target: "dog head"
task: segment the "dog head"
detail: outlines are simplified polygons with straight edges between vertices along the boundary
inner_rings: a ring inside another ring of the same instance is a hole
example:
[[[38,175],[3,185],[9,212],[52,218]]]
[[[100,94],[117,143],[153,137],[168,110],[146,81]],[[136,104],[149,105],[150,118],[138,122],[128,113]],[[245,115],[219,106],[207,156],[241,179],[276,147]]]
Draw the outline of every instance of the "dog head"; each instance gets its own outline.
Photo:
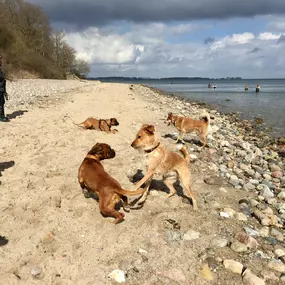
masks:
[[[146,150],[150,149],[154,147],[159,143],[159,139],[155,133],[155,128],[153,125],[145,124],[144,124],[138,132],[135,139],[132,143],[131,146],[136,149],[141,149]]]
[[[114,126],[118,126],[119,124],[119,123],[116,118],[111,118],[110,121],[110,125]]]
[[[170,112],[170,114],[169,112],[166,120],[166,123],[168,126],[172,123],[174,122],[174,116],[172,112]]]
[[[103,143],[96,143],[96,145],[94,145],[88,153],[89,154],[96,156],[101,160],[114,158],[116,154],[114,150],[107,144]]]

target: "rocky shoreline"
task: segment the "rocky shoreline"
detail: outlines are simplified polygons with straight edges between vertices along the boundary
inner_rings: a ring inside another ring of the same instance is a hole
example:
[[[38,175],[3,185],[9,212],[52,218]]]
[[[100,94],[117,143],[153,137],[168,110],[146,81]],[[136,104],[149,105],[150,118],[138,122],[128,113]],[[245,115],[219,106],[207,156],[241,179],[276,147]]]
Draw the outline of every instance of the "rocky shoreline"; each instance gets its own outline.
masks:
[[[38,79],[18,79],[20,80],[7,81],[7,92],[10,98],[6,103],[5,108],[6,109],[14,111],[16,110],[29,108],[34,105],[38,107],[42,107],[47,106],[54,103],[59,103],[63,98],[63,94],[67,92],[74,91],[86,86],[96,84],[96,81],[78,80],[60,80]]]
[[[219,185],[224,183],[237,189],[245,190],[245,198],[238,201],[240,213],[228,208],[222,209],[219,204],[215,206],[222,218],[229,219],[235,219],[245,222],[244,231],[236,233],[234,242],[229,245],[228,240],[217,240],[217,247],[229,246],[235,252],[239,254],[249,254],[253,249],[256,258],[261,258],[268,261],[267,269],[260,273],[263,279],[267,279],[273,283],[279,281],[285,282],[285,246],[284,237],[285,215],[285,203],[284,138],[273,139],[256,128],[254,122],[241,120],[235,115],[226,115],[207,108],[207,110],[212,118],[212,133],[208,136],[209,148],[200,154],[200,147],[193,143],[197,139],[186,140],[187,146],[190,150],[191,154],[207,163],[208,167],[213,174],[205,178],[204,182],[210,185]],[[190,102],[182,98],[170,95],[148,86],[134,85],[135,91],[160,105],[163,110],[167,105],[171,112],[198,118],[205,106],[200,104]],[[254,282],[247,281],[243,284],[266,284],[255,278],[250,271],[246,271],[243,265],[236,261],[229,261],[223,260],[224,267],[229,270],[243,275],[243,280],[258,280]]]

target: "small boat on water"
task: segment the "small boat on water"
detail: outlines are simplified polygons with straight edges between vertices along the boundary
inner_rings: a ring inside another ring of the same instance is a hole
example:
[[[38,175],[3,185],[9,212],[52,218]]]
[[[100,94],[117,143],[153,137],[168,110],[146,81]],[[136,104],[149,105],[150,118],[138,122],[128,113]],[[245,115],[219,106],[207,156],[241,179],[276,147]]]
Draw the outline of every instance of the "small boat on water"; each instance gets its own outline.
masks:
[[[256,87],[256,92],[259,92],[261,88],[259,84],[257,84]]]
[[[244,89],[246,91],[248,91],[248,84],[245,84]]]

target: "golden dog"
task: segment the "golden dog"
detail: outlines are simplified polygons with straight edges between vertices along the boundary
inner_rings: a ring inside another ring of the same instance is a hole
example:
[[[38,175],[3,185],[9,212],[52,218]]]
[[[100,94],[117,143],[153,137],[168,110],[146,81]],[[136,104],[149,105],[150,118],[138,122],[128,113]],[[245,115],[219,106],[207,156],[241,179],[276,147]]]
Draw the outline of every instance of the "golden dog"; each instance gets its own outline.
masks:
[[[191,199],[192,199],[193,209],[196,210],[198,209],[196,200],[190,186],[190,171],[189,169],[190,155],[188,151],[184,145],[180,150],[184,156],[184,159],[176,153],[169,150],[164,146],[160,142],[159,136],[155,133],[155,129],[153,125],[144,124],[138,132],[135,139],[132,143],[131,146],[136,149],[140,149],[144,151],[147,156],[148,160],[147,167],[147,172],[145,176],[136,184],[136,189],[137,189],[147,182],[146,191],[143,196],[141,204],[146,200],[146,199],[152,177],[156,174],[163,175],[163,180],[170,190],[168,197],[172,196],[176,193],[176,189],[174,188],[173,183],[169,180],[171,179],[165,175],[174,170],[178,175],[183,185]]]
[[[172,123],[179,132],[179,136],[177,140],[177,142],[180,138],[183,142],[183,138],[185,134],[185,133],[189,133],[194,131],[198,131],[200,135],[200,138],[203,144],[202,148],[206,146],[207,142],[206,138],[209,132],[210,118],[209,114],[204,115],[201,120],[195,120],[191,118],[174,115],[173,113],[169,113],[167,119],[170,125]]]

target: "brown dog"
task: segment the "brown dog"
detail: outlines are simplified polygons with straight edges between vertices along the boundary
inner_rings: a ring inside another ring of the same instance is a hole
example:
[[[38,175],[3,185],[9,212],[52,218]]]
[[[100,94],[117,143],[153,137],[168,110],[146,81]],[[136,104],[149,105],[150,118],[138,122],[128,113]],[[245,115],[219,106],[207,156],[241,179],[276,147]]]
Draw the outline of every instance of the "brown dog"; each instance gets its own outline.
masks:
[[[113,222],[116,224],[120,222],[124,219],[124,214],[117,211],[115,209],[116,204],[122,199],[126,207],[128,205],[128,201],[126,195],[132,196],[142,194],[146,189],[142,189],[134,191],[128,191],[121,188],[120,184],[105,171],[100,161],[106,159],[115,158],[115,151],[107,144],[101,143],[97,143],[88,153],[81,165],[78,172],[78,181],[86,198],[90,197],[90,192],[96,193],[99,198],[99,204],[100,212],[105,216],[110,216],[117,219]]]
[[[173,124],[179,132],[179,136],[177,140],[177,142],[180,138],[183,142],[183,138],[185,134],[185,133],[189,133],[194,131],[198,131],[200,135],[200,138],[203,144],[202,148],[206,146],[207,142],[206,138],[209,132],[210,118],[208,114],[203,116],[201,120],[195,120],[191,118],[174,115],[173,113],[169,113],[167,119],[168,122]]]
[[[141,204],[146,200],[146,199],[151,180],[154,174],[163,175],[163,180],[170,190],[170,194],[167,196],[169,197],[173,196],[176,192],[170,177],[167,177],[166,174],[174,170],[178,175],[182,183],[188,194],[192,200],[194,210],[198,209],[196,200],[190,186],[190,171],[189,169],[190,155],[188,151],[184,145],[180,150],[184,156],[184,158],[174,152],[170,151],[164,146],[160,142],[159,136],[155,133],[155,129],[153,125],[144,124],[138,132],[134,141],[132,142],[131,146],[136,149],[140,149],[144,151],[147,156],[148,160],[147,167],[147,172],[145,176],[136,184],[136,189],[137,189],[147,182],[146,191],[143,196]],[[176,181],[178,177],[174,180]]]
[[[88,118],[84,121],[83,122],[78,124],[77,123],[73,123],[76,125],[83,125],[85,129],[93,129],[107,132],[108,133],[112,132],[113,134],[117,132],[117,130],[111,130],[111,127],[114,126],[118,126],[119,124],[119,123],[116,118],[106,119],[96,119],[91,117],[89,118]]]

